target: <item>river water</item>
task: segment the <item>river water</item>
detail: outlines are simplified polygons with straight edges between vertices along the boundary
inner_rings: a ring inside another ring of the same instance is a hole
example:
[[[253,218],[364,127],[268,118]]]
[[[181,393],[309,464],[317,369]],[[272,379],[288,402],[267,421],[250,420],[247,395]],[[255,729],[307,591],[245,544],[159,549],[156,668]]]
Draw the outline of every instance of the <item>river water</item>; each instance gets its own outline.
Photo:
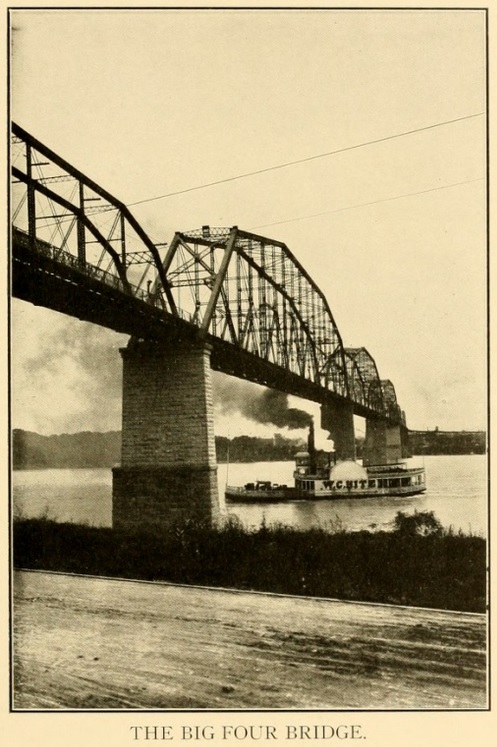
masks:
[[[433,511],[445,527],[452,526],[454,530],[487,536],[487,496],[486,457],[482,455],[436,456],[416,457],[408,461],[411,467],[425,462],[427,489],[424,494],[409,498],[395,497],[309,501],[298,501],[279,504],[225,505],[224,488],[228,479],[229,484],[238,485],[265,479],[278,483],[293,484],[294,462],[233,463],[228,466],[222,463],[217,470],[222,510],[228,515],[237,515],[245,526],[258,527],[263,520],[268,524],[278,523],[304,529],[315,526],[341,525],[347,530],[372,529],[388,529],[398,511]],[[49,469],[18,471],[13,472],[13,498],[14,514],[29,517],[46,516],[57,521],[83,523],[95,526],[111,526],[112,502],[112,474],[110,469]]]

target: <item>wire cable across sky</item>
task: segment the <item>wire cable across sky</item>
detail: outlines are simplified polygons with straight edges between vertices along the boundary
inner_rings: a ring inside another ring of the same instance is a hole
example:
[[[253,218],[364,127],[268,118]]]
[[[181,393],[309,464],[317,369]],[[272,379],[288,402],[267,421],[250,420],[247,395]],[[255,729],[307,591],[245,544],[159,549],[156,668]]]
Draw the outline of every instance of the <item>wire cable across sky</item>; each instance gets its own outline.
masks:
[[[462,121],[482,116],[486,113],[484,112],[471,114],[418,128],[349,146],[323,153],[317,154],[300,159],[252,171],[184,189],[133,202],[127,204],[128,207],[135,206],[199,190],[272,171],[277,170],[331,156],[399,138]]]
[[[421,195],[462,185],[485,180],[483,176],[479,178],[471,179],[418,191],[367,202],[312,214],[283,220],[251,227],[249,230],[253,230],[257,229],[270,227],[313,218],[360,208],[414,196]]]

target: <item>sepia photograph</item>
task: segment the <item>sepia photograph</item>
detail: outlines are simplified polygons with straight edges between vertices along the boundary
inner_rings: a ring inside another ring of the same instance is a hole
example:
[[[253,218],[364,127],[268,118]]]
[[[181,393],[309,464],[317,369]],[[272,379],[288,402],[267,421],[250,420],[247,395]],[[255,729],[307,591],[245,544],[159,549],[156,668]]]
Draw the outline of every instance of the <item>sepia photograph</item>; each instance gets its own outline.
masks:
[[[367,714],[412,714],[489,711],[488,202],[488,10],[484,8],[174,7],[9,7],[9,253],[8,346],[9,352],[10,714],[131,714],[115,745],[149,741],[325,743],[366,738]]]

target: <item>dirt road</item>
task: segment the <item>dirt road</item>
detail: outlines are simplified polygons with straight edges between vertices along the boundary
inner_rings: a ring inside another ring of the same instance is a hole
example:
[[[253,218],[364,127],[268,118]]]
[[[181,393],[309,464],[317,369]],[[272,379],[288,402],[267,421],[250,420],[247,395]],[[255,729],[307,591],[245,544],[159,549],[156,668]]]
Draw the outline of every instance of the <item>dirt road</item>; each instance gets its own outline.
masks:
[[[483,615],[467,614],[213,590],[156,584],[18,571],[14,580],[14,708],[19,709],[334,709],[453,709],[486,707],[486,620]]]

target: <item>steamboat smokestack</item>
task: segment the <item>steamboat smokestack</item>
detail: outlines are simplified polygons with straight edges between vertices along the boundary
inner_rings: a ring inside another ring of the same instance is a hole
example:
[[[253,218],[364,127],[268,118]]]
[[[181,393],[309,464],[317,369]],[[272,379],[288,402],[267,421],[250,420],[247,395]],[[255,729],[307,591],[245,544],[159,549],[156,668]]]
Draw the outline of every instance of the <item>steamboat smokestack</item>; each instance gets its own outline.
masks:
[[[310,474],[315,474],[317,466],[316,461],[315,437],[314,432],[314,423],[312,419],[309,426],[308,442],[309,464],[309,468]]]

